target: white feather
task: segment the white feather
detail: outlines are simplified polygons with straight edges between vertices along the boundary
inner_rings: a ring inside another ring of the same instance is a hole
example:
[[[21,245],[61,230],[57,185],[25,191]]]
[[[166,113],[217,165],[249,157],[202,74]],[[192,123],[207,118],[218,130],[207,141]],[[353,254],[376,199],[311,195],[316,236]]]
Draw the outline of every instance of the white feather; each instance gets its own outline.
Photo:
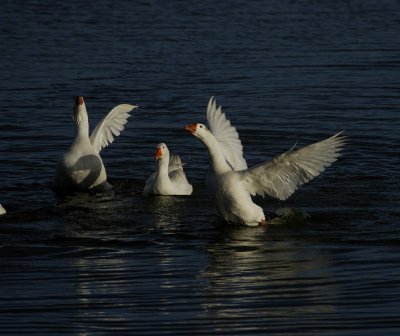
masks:
[[[338,158],[344,144],[345,138],[341,132],[325,140],[315,143],[296,151],[290,150],[276,157],[271,161],[261,163],[247,170],[240,172],[244,184],[249,193],[253,195],[258,194],[271,196],[281,200],[285,200],[290,196],[301,186],[320,174]]]
[[[120,132],[124,129],[124,125],[127,123],[127,119],[130,117],[129,112],[138,107],[133,105],[127,104],[120,104],[112,109],[97,125],[93,131],[90,136],[90,141],[93,147],[96,151],[98,153],[114,141],[114,136],[116,137],[120,135]]]
[[[247,169],[247,164],[243,156],[243,149],[239,135],[235,127],[231,125],[230,121],[226,117],[225,113],[222,112],[221,106],[217,106],[215,98],[211,97],[208,104],[207,111],[207,118],[210,130],[218,142],[221,150],[226,160],[234,171]]]

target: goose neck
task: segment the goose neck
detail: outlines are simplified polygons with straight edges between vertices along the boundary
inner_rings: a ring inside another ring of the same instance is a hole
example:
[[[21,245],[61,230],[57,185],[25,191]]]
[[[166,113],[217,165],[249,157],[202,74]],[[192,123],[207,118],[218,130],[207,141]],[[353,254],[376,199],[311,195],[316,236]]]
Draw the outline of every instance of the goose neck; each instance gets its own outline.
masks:
[[[210,133],[210,136],[206,137],[203,142],[207,148],[208,150],[211,163],[211,165],[215,173],[220,174],[230,171],[231,171],[231,169],[226,161],[226,160],[220,147],[220,145],[215,137]]]

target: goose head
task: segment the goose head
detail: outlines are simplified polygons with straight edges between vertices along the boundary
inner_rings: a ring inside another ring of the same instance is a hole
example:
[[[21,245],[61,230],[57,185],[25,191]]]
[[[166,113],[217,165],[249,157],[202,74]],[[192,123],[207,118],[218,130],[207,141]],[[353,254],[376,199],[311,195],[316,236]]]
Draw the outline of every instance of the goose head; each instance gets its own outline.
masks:
[[[185,126],[185,130],[187,131],[196,137],[203,141],[208,136],[210,132],[208,128],[203,124],[199,123],[195,123]]]
[[[170,156],[169,150],[166,144],[165,143],[161,143],[157,145],[157,146],[155,154],[155,159],[158,161],[165,160],[169,160],[169,156]]]

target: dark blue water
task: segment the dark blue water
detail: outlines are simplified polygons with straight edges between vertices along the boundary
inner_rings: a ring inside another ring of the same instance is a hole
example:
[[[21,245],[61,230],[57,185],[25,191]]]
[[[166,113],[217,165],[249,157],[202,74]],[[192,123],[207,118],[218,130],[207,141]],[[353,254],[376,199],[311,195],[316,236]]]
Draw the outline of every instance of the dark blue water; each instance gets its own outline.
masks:
[[[396,1],[170,1],[3,1],[0,6],[0,201],[9,212],[0,219],[0,335],[181,335],[196,334],[219,335],[398,335],[400,331],[399,127],[400,91],[400,3]],[[218,222],[204,184],[208,156],[199,141],[182,131],[185,124],[204,121],[208,97],[215,95],[241,136],[249,166],[270,158],[297,143],[300,147],[344,130],[350,138],[342,157],[320,177],[301,188],[285,203],[270,198],[256,200],[267,211],[291,211],[305,214],[262,228],[231,227]],[[51,188],[56,162],[72,140],[72,108],[76,94],[85,96],[92,127],[113,107],[121,102],[140,105],[122,135],[102,155],[114,191],[104,194],[56,195]],[[195,193],[190,197],[142,197],[141,192],[149,172],[155,168],[153,154],[156,143],[166,142],[172,152],[181,155]]]

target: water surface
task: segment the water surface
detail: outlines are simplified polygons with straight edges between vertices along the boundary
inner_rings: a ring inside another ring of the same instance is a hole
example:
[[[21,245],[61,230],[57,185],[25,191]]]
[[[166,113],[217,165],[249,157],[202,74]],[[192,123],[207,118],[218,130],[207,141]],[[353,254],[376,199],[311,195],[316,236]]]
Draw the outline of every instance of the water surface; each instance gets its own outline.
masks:
[[[396,335],[400,333],[399,188],[399,45],[398,41],[400,4],[395,1],[277,1],[187,2],[75,1],[64,2],[44,1],[3,1],[0,6],[0,175],[1,201],[9,213],[0,219],[0,319],[2,335],[103,335],[107,334],[174,335],[202,334],[215,335],[311,335]],[[300,148],[344,129],[350,140],[342,157],[320,177],[299,189],[287,202],[256,198],[266,212],[286,209],[306,214],[265,228],[231,227],[218,222],[204,184],[208,161],[206,152],[199,141],[182,131],[185,124],[205,121],[205,111],[210,95],[215,95],[241,136],[249,166],[289,149],[296,141]],[[84,95],[92,127],[119,102],[140,105],[121,136],[101,153],[114,191],[103,194],[77,193],[57,196],[51,188],[56,162],[73,137],[71,114],[75,95]],[[191,197],[142,197],[143,183],[155,166],[153,155],[156,144],[166,142],[172,152],[180,154],[195,191]]]

